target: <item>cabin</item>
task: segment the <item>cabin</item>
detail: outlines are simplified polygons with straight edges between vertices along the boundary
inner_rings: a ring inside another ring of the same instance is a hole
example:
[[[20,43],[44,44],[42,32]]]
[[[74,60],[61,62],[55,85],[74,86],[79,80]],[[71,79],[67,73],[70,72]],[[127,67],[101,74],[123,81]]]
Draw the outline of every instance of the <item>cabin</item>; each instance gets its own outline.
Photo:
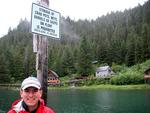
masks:
[[[114,73],[110,67],[108,66],[101,66],[103,67],[98,67],[96,70],[96,74],[95,72],[96,76],[96,77],[107,78],[109,78],[114,75]]]
[[[47,76],[48,85],[59,85],[60,83],[59,77],[54,71],[50,70],[48,70],[48,78]]]
[[[150,85],[150,68],[149,68],[145,70],[144,73],[144,77],[145,83],[149,83]]]

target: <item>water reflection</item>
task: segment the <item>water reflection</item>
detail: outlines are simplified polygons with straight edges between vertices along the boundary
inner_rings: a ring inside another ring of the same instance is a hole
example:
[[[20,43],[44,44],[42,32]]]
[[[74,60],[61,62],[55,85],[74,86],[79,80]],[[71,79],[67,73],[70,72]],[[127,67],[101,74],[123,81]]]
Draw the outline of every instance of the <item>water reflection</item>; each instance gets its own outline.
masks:
[[[20,98],[19,93],[19,91],[17,90],[1,89],[0,90],[0,113],[6,112],[9,108],[10,110],[11,105],[13,101]]]
[[[49,90],[48,93],[48,101],[47,105],[53,108],[56,113],[150,113],[150,106],[149,108],[150,103],[149,99],[150,95],[150,91],[148,90],[134,90],[136,91],[131,90],[127,91],[126,89],[125,91],[119,90],[98,90],[100,89],[92,90],[81,90],[74,89],[70,90]],[[4,89],[0,89],[0,113],[6,112],[10,108],[13,101],[20,98],[19,93],[19,91]]]
[[[150,104],[150,101],[144,99],[146,98],[148,99],[150,95],[150,94],[146,95],[145,94],[147,91],[142,90],[138,91],[128,90],[130,91],[114,90],[77,90],[73,89],[75,90],[71,90],[53,91],[49,92],[49,100],[51,100],[48,105],[51,105],[55,109],[57,113],[150,113],[150,107],[147,106]],[[56,96],[57,94],[57,99],[52,97]],[[53,103],[53,102],[57,101],[57,104]],[[145,103],[145,106],[143,106],[143,103]]]

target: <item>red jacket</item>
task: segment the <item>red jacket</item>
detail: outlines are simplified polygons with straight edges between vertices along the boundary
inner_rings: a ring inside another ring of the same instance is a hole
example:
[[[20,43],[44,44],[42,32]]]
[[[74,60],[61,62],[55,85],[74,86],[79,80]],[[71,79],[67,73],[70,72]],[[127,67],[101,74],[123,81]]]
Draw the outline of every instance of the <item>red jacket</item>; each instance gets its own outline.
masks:
[[[7,112],[9,113],[29,113],[27,110],[26,112],[22,105],[22,100],[18,100],[16,101],[12,104],[12,107],[10,111]],[[54,113],[54,111],[50,108],[49,108],[44,105],[44,101],[42,100],[40,100],[40,104],[36,112],[37,113]]]

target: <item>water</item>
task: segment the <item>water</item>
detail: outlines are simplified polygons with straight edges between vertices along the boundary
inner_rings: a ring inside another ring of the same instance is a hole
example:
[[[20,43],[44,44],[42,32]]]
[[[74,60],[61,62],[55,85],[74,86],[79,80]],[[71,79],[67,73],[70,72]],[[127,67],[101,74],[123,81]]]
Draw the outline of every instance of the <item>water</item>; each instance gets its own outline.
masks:
[[[73,89],[69,90],[49,90],[48,93],[48,103],[47,105],[52,108],[53,108],[56,113],[150,113],[150,90],[102,90],[98,89],[94,90],[86,90]],[[17,91],[12,90],[0,89],[0,113],[3,111],[7,112],[11,105],[11,104],[15,99],[19,99],[19,92]]]

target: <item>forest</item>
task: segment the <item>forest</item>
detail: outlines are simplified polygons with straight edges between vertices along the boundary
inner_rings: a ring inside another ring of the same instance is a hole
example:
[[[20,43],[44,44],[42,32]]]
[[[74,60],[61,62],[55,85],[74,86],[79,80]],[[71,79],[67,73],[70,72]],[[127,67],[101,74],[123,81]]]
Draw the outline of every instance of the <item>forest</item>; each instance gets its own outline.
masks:
[[[127,9],[122,12],[118,11],[109,13],[100,17],[94,20],[71,20],[70,17],[61,17],[61,36],[60,40],[56,40],[48,37],[48,68],[54,71],[61,77],[68,77],[84,75],[93,76],[96,68],[103,65],[107,65],[112,66],[117,65],[130,67],[144,62],[150,59],[150,0],[141,6],[140,4],[136,7],[131,9]],[[29,75],[36,75],[36,71],[35,67],[36,63],[36,56],[33,50],[33,34],[31,33],[30,22],[26,19],[21,19],[19,24],[13,29],[9,28],[7,35],[0,38],[0,83],[15,83],[20,81]]]

